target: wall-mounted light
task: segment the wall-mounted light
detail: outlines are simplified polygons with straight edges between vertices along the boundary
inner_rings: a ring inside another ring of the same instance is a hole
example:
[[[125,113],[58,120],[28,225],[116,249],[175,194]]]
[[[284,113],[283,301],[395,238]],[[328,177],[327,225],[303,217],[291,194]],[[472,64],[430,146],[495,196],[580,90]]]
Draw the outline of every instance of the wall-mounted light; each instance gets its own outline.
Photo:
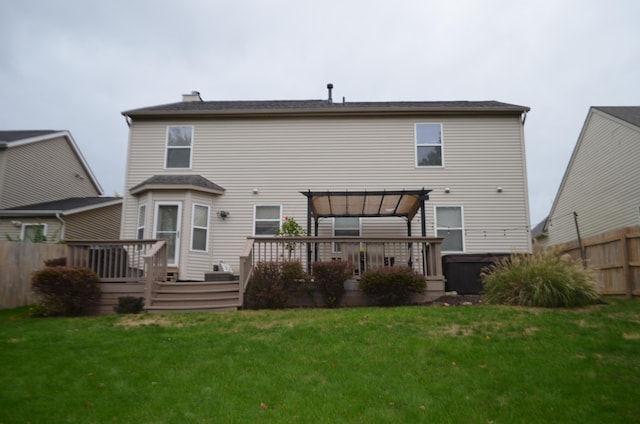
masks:
[[[445,187],[444,192],[446,193],[450,193],[450,189],[449,187]]]
[[[497,187],[496,190],[498,193],[502,193],[503,192],[503,188],[501,187]]]
[[[252,191],[253,194],[256,195],[259,193],[259,189],[257,188],[253,188]]]
[[[231,214],[227,211],[221,210],[216,213],[218,217],[219,217],[224,220],[225,219]]]

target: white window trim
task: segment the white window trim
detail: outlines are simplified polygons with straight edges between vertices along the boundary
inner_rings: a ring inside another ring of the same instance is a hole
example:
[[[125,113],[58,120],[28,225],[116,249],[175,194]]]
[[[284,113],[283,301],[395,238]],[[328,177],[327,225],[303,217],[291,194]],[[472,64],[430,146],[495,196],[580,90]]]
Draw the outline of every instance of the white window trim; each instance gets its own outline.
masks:
[[[358,227],[359,237],[363,236],[362,235],[362,218],[360,217],[356,217],[354,218],[358,218]],[[335,223],[335,218],[336,220],[335,216],[332,220],[332,233],[334,237],[337,237],[335,233],[336,228]],[[337,243],[332,243],[332,253],[341,253],[341,248],[340,250],[336,249],[336,244],[339,244]]]
[[[140,240],[144,239],[144,235],[146,227],[147,213],[147,203],[143,203],[138,206],[138,210],[136,230],[136,239]],[[139,236],[140,231],[142,228],[142,237]],[[141,216],[141,209],[143,209],[144,207],[144,212]],[[142,222],[140,222],[141,217],[142,218]]]
[[[257,207],[279,207],[280,211],[280,216],[278,220],[277,219],[279,228],[282,223],[283,212],[283,208],[282,204],[255,204],[253,210],[252,232],[254,237],[272,237],[271,235],[267,236],[261,235],[255,235],[256,223],[256,219]],[[260,221],[271,221],[276,222],[276,219],[267,220],[263,219]]]
[[[191,229],[190,250],[191,252],[209,253],[210,220],[210,207],[209,205],[194,203],[192,206]],[[205,246],[205,250],[195,249],[193,247],[194,235],[195,229],[202,229],[206,231]],[[207,209],[206,216],[206,227],[199,226],[195,225],[195,213],[196,207],[203,207]]]
[[[465,223],[464,214],[464,208],[462,205],[446,204],[442,204],[440,205],[434,205],[433,212],[434,222],[434,236],[438,237],[437,211],[437,208],[447,207],[454,208],[459,208],[461,215],[461,221],[462,227],[459,228],[455,227],[450,227],[450,229],[461,230],[462,244],[462,251],[442,251],[442,253],[449,253],[453,254],[458,253],[465,253],[466,251]]]
[[[20,240],[25,241],[27,241],[25,239],[26,227],[41,226],[43,227],[43,235],[46,239],[47,235],[48,224],[44,223],[22,223],[21,227],[21,231]]]
[[[192,169],[193,165],[192,161],[193,159],[193,154],[195,134],[195,129],[193,125],[169,125],[166,127],[165,144],[165,148],[164,169],[167,170]],[[191,127],[191,143],[189,147],[190,151],[189,162],[189,167],[184,168],[174,167],[168,167],[167,164],[169,148],[174,149],[187,149],[187,146],[169,146],[169,129],[173,127]]]
[[[426,168],[444,168],[445,166],[444,143],[445,145],[444,139],[443,124],[440,122],[418,122],[414,124],[414,138],[413,140],[414,144],[415,166],[417,168],[423,169]],[[417,137],[417,129],[418,125],[424,125],[422,124],[439,125],[440,129],[441,143],[439,144],[418,144]],[[418,146],[439,146],[441,150],[441,165],[419,165],[418,160]]]

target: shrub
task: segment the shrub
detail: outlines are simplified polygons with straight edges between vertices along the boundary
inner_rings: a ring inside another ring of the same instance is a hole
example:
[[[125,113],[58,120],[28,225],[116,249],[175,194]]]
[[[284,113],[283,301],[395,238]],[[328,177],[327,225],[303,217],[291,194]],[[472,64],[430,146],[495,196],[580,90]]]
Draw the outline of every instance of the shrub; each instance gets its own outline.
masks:
[[[481,276],[484,285],[483,298],[487,303],[545,307],[574,307],[597,303],[598,297],[592,272],[584,268],[580,261],[575,260],[566,254],[562,256],[557,250],[532,254],[517,254],[501,260],[495,264],[483,269]]]
[[[51,267],[66,266],[67,264],[67,258],[65,257],[59,257],[61,258],[56,258],[43,261],[46,267]]]
[[[32,277],[32,287],[42,304],[36,308],[38,316],[79,316],[93,313],[100,302],[101,292],[98,286],[99,278],[94,272],[86,268],[78,268],[63,266],[57,267],[48,267],[34,273]]]
[[[324,298],[326,307],[338,307],[345,292],[344,284],[349,277],[351,277],[353,267],[350,262],[344,261],[327,261],[323,262],[314,262],[312,266],[312,272],[316,286]]]
[[[405,305],[413,294],[423,294],[426,288],[426,281],[423,275],[417,273],[407,266],[386,266],[379,269],[364,273],[360,281],[360,289],[367,295],[373,298],[380,306],[386,306]]]
[[[114,308],[114,312],[121,314],[137,314],[143,311],[144,307],[144,298],[142,297],[123,296],[118,298],[118,304]]]
[[[254,269],[248,284],[247,297],[247,307],[253,309],[276,309],[285,307],[290,292],[305,286],[308,282],[308,278],[302,269],[302,264],[298,261],[287,261],[283,262],[259,262]]]

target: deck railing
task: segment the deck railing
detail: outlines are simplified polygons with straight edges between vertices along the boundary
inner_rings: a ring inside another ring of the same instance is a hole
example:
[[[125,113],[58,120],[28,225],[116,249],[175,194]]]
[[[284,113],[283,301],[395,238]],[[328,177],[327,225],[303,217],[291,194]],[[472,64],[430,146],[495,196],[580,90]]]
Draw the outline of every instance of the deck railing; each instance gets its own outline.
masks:
[[[67,241],[68,249],[67,262],[68,266],[85,267],[91,269],[100,277],[101,282],[116,282],[120,283],[131,282],[146,283],[150,278],[163,282],[166,278],[167,259],[166,240],[119,240],[117,241]]]
[[[304,269],[310,272],[312,263],[319,261],[342,260],[350,262],[353,267],[353,278],[356,279],[367,271],[390,265],[406,265],[429,279],[442,280],[441,249],[442,238],[418,237],[373,238],[366,237],[249,237],[240,258],[240,279],[243,291],[248,282],[254,265],[260,262],[300,261]]]

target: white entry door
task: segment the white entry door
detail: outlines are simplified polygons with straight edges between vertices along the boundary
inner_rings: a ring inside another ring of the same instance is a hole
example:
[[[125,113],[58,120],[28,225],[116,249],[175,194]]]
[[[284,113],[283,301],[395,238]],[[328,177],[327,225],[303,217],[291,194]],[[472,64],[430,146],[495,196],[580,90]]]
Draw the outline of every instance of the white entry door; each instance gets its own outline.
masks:
[[[166,239],[168,243],[168,265],[177,266],[179,258],[181,214],[182,202],[157,202],[155,210],[154,229],[154,238],[161,239]]]

